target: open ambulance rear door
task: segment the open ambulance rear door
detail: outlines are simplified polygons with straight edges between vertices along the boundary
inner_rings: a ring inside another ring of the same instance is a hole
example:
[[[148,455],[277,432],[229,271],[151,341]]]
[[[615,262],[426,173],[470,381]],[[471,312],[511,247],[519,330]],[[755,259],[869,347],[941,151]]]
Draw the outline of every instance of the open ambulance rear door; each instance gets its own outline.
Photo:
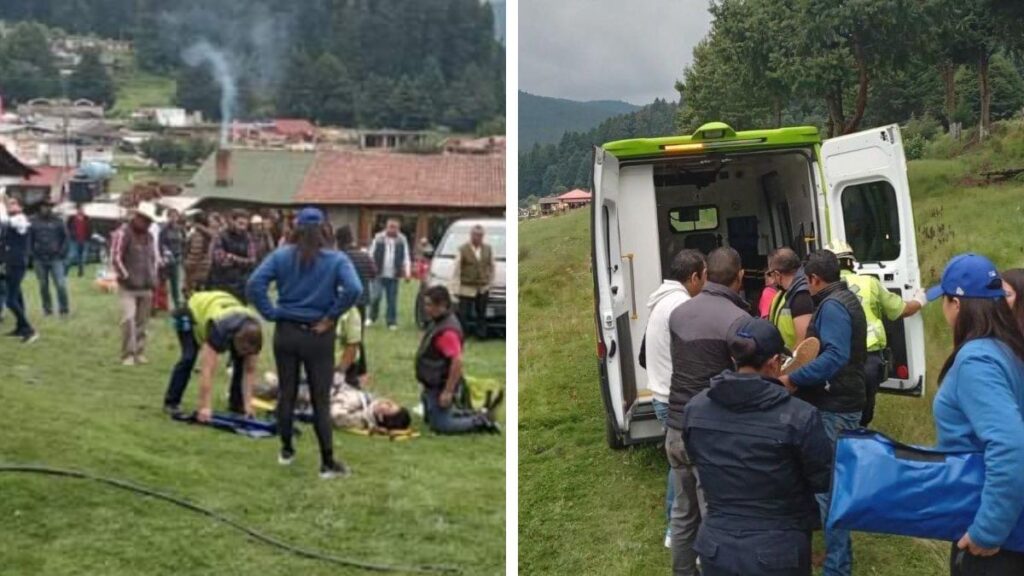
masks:
[[[826,140],[820,148],[824,167],[830,240],[843,240],[852,247],[859,265],[857,273],[876,276],[888,290],[899,294],[906,300],[922,286],[918,263],[915,230],[902,141],[898,125],[891,125]],[[888,346],[892,353],[889,379],[881,385],[880,391],[921,397],[925,391],[925,361],[923,320],[919,313],[908,318],[886,323]]]

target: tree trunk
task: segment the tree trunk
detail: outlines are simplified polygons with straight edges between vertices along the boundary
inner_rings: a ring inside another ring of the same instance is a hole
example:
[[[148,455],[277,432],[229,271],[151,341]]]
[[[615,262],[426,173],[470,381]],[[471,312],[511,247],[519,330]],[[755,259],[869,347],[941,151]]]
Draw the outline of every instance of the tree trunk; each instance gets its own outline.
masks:
[[[944,60],[940,66],[945,91],[944,98],[944,112],[945,116],[944,127],[948,133],[950,129],[950,126],[954,121],[956,105],[955,78],[956,66],[949,60]]]
[[[842,91],[841,87],[836,87],[827,94],[825,98],[829,117],[829,137],[837,136],[842,134],[846,123],[845,116],[843,112],[843,104]]]
[[[773,109],[775,124],[775,128],[782,128],[782,107],[780,98],[776,97],[773,101]]]
[[[853,42],[854,53],[858,71],[858,90],[855,102],[855,109],[853,115],[843,128],[842,134],[848,134],[856,131],[863,117],[868,97],[869,76],[867,66],[864,60],[863,49],[854,37]]]
[[[980,100],[980,120],[979,141],[983,141],[988,135],[990,127],[990,114],[991,94],[989,86],[989,54],[985,53],[980,57],[978,66],[979,78]]]

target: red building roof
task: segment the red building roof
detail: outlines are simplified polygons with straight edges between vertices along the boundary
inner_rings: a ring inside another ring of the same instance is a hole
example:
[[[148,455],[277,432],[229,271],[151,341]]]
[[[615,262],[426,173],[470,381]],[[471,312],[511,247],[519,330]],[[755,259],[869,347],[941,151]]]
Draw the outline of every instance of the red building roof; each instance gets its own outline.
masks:
[[[310,122],[304,119],[275,119],[273,122],[275,132],[287,137],[305,137],[312,138],[316,131],[316,127]]]
[[[558,196],[558,199],[564,202],[575,201],[589,201],[593,198],[591,193],[581,189],[575,189]]]
[[[344,205],[415,206],[496,208],[505,206],[505,155],[443,155],[409,154],[344,151],[322,151],[317,153],[295,198],[297,202]]]
[[[38,166],[34,168],[34,174],[24,178],[15,186],[32,187],[39,187],[54,188],[62,186],[72,173],[72,169],[59,167],[47,166]]]

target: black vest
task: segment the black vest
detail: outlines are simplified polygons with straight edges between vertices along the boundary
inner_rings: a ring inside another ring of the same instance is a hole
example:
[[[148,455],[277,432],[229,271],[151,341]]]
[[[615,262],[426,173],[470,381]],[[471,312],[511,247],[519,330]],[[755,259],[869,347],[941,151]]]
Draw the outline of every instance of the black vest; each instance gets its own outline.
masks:
[[[446,385],[451,365],[451,360],[441,355],[434,346],[434,341],[444,330],[455,330],[462,342],[463,332],[460,322],[454,313],[449,313],[441,319],[430,323],[420,343],[416,356],[416,378],[426,389],[441,389]]]
[[[223,265],[215,262],[212,268],[210,280],[211,285],[229,292],[241,298],[244,294],[245,285],[253,266],[234,263]],[[249,258],[250,237],[248,232],[237,233],[232,231],[224,231],[220,237],[221,247],[225,252],[241,258]]]
[[[822,305],[829,300],[833,300],[841,304],[847,311],[851,319],[850,361],[824,386],[819,386],[803,389],[799,392],[798,397],[812,404],[821,410],[829,412],[846,413],[864,410],[866,400],[865,383],[865,365],[867,358],[866,339],[867,323],[863,309],[858,298],[848,288],[846,282],[839,281],[829,286],[817,295],[818,305],[808,328],[807,337],[818,337],[816,327]]]

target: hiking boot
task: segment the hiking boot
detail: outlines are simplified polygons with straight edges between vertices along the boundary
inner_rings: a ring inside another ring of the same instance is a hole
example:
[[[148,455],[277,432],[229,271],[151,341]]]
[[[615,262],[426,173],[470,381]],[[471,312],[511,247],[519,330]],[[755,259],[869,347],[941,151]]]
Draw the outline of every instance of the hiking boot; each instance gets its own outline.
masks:
[[[335,461],[330,464],[322,465],[320,469],[319,475],[321,479],[328,480],[336,478],[344,478],[351,475],[351,469],[341,462]]]
[[[30,344],[38,340],[39,336],[36,331],[32,331],[22,336],[22,343],[26,344]]]
[[[283,448],[279,453],[278,457],[278,461],[279,465],[285,466],[289,466],[294,462],[295,453],[293,449]]]
[[[134,357],[129,356],[129,357],[124,358],[122,361],[122,366],[133,366],[137,363],[136,362]]]

